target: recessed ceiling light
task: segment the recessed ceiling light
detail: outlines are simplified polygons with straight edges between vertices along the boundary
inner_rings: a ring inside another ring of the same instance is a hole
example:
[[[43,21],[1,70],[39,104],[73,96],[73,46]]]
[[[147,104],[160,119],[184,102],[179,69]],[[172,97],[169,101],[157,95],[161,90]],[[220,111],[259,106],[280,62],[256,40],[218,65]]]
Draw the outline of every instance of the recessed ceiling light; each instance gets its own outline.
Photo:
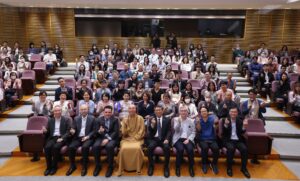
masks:
[[[287,0],[287,3],[291,3],[298,2],[300,0]]]

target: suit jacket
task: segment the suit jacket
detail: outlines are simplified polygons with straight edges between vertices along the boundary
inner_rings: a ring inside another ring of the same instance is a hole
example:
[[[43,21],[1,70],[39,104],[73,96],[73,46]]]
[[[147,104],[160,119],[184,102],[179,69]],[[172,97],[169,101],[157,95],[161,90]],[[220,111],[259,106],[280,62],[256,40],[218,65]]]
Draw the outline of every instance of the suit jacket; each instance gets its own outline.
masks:
[[[229,113],[230,108],[235,107],[237,107],[237,104],[233,101],[224,101],[220,103],[218,107],[218,116],[219,118],[226,117],[230,114]],[[224,104],[226,104],[227,108],[224,108],[224,106],[223,108]],[[239,114],[240,116],[240,111],[238,107]]]
[[[71,127],[71,123],[69,119],[63,116],[61,117],[60,126],[60,134],[62,139],[66,142],[70,136],[70,135],[69,131]],[[47,128],[46,139],[48,140],[54,137],[55,125],[55,118],[49,118],[48,121]]]
[[[259,80],[262,87],[266,81],[265,76],[265,72],[261,72],[259,75]],[[271,84],[275,79],[274,80],[274,75],[270,72],[269,71],[267,76],[269,77],[269,83]]]
[[[161,139],[162,141],[167,140],[168,140],[170,144],[171,140],[171,120],[168,118],[163,116],[162,118],[161,135]],[[154,139],[155,136],[157,131],[157,118],[155,115],[154,119],[156,120],[156,124],[155,124],[154,128],[152,128],[151,123],[150,121],[147,127],[149,128],[148,129],[148,139]]]
[[[227,142],[231,140],[232,128],[231,123],[231,119],[228,118],[228,119],[230,122],[228,126],[226,128],[225,125],[225,119],[223,119],[223,124],[222,122],[223,126],[222,124],[223,129],[222,138],[223,142]],[[246,141],[244,136],[242,135],[247,131],[243,129],[243,120],[239,118],[237,118],[236,121],[236,132],[238,133],[236,133],[239,140],[240,141],[244,142]]]
[[[145,89],[145,85],[147,81],[148,83],[148,88],[153,88],[154,84],[154,82],[150,79],[146,80],[143,80],[143,86]]]
[[[95,118],[93,116],[87,115],[87,118],[85,130],[85,136],[89,136],[90,138],[90,139],[94,137],[95,131],[94,133]],[[73,122],[72,127],[74,130],[75,128],[75,135],[74,133],[73,138],[78,138],[81,130],[82,122],[82,116],[76,116]]]
[[[248,114],[249,114],[250,109],[248,107],[248,100],[247,100],[243,102],[242,105],[241,110],[243,115],[246,116]],[[266,112],[266,108],[265,107],[263,108],[260,107],[258,111],[258,116],[262,121],[263,119],[264,125],[265,123],[265,118],[264,118],[262,113],[265,113]],[[258,100],[258,101],[259,106],[262,102],[261,100]]]
[[[95,134],[97,138],[105,138],[117,141],[119,139],[119,135],[120,127],[119,119],[113,116],[109,118],[110,122],[110,124],[108,130],[105,126],[105,120],[104,116],[102,116],[96,119],[96,120],[94,129],[96,134]],[[105,130],[104,133],[100,134],[98,131],[101,125],[102,126],[106,129]]]
[[[186,86],[187,82],[187,80],[174,80],[173,83],[177,83],[179,86],[180,91],[184,90]]]
[[[67,86],[65,86],[67,90],[67,100],[73,100],[73,92],[72,88],[71,88]],[[56,89],[55,92],[55,101],[58,101],[59,99],[60,94],[62,91],[61,87],[60,87]]]
[[[179,121],[180,117],[177,117],[173,119],[174,123],[173,127],[174,129],[174,133],[172,139],[172,143],[173,145],[179,140],[182,133],[183,129],[181,126],[180,119]],[[189,125],[188,127],[187,134],[189,141],[192,141],[190,142],[194,143],[195,135],[196,133],[195,124],[193,120],[189,118],[186,118],[188,119],[184,121],[188,121],[188,125]]]
[[[148,115],[153,115],[154,111],[154,108],[155,106],[153,101],[149,101],[146,107],[144,106],[144,102],[142,99],[137,105],[137,110],[138,114],[144,118]]]

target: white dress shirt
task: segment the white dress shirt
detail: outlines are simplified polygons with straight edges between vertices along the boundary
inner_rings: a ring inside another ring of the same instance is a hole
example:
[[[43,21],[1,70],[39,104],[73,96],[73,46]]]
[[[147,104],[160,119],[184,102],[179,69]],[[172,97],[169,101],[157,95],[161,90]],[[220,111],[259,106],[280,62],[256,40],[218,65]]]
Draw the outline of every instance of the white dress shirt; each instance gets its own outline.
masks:
[[[61,117],[60,119],[56,119],[55,117],[55,125],[54,136],[61,136],[60,133],[60,129]]]
[[[231,140],[238,140],[237,131],[236,126],[236,122],[232,121],[231,124],[232,129],[231,132]]]
[[[80,131],[79,137],[84,137],[85,135],[86,124],[87,120],[87,116],[85,117],[82,116],[81,130]]]
[[[162,127],[162,117],[158,118],[157,116],[157,124],[160,124],[161,129]],[[156,137],[158,137],[159,133],[158,132],[158,128],[156,133],[155,136]]]

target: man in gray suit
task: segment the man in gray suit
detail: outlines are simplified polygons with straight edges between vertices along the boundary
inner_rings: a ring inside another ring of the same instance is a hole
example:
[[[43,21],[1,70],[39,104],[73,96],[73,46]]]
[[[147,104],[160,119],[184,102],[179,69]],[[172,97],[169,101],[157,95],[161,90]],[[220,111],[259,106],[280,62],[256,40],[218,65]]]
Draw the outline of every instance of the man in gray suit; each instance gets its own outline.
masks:
[[[194,171],[193,167],[194,163],[194,147],[195,129],[195,125],[193,120],[188,117],[188,110],[187,106],[184,105],[179,107],[179,110],[180,116],[173,119],[173,125],[174,133],[172,143],[173,141],[173,145],[176,149],[176,176],[180,177],[180,168],[183,157],[184,149],[187,153],[189,162],[189,172],[191,177],[194,177]]]
[[[76,117],[75,118],[73,122],[72,127],[70,130],[70,133],[73,137],[72,141],[68,148],[68,151],[70,163],[70,167],[66,174],[68,176],[70,175],[76,170],[75,159],[77,149],[81,146],[82,148],[82,167],[81,176],[85,176],[87,173],[87,166],[90,147],[93,143],[94,134],[94,117],[89,115],[88,114],[88,105],[84,104],[80,106],[80,115]]]

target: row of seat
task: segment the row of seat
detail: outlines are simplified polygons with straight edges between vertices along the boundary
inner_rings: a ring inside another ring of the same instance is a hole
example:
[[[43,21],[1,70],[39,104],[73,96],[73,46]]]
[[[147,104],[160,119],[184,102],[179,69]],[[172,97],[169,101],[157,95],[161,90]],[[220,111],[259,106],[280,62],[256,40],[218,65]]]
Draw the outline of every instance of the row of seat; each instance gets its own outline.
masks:
[[[248,151],[248,155],[269,155],[271,152],[273,138],[266,132],[263,121],[259,119],[252,119],[248,121],[249,125],[247,126],[245,137],[247,141]],[[46,126],[49,118],[42,116],[33,116],[28,119],[27,128],[23,133],[18,136],[20,149],[23,152],[29,152],[33,153],[38,152],[43,152],[44,136],[41,128]],[[221,139],[223,131],[223,120],[221,119],[218,126],[217,131],[218,138]],[[161,147],[157,147],[154,151],[154,154],[161,156],[163,156],[163,150]],[[61,150],[61,154],[66,154],[68,149],[65,145]],[[220,150],[221,155],[226,155],[226,149],[223,146]],[[194,149],[201,155],[201,150],[199,146]],[[79,156],[81,153],[81,147],[76,151]],[[176,150],[174,147],[172,150],[173,155],[176,155]],[[237,151],[235,155],[238,156],[241,154]],[[106,154],[104,149],[102,154]],[[147,138],[147,132],[144,137]],[[115,152],[117,155],[117,148]],[[210,157],[212,154],[210,150]]]

